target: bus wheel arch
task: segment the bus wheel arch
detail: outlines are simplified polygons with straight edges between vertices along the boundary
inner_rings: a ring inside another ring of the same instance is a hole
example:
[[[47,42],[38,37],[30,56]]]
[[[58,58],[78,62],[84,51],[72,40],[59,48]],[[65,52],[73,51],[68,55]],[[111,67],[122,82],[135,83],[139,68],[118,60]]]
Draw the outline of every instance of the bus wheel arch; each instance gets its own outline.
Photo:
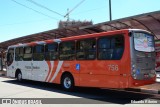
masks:
[[[61,78],[61,84],[62,88],[66,91],[72,91],[75,85],[74,81],[74,77],[73,76],[69,71],[66,71],[62,73]]]
[[[16,77],[18,81],[22,81],[22,73],[20,69],[17,69],[15,75],[15,79]]]

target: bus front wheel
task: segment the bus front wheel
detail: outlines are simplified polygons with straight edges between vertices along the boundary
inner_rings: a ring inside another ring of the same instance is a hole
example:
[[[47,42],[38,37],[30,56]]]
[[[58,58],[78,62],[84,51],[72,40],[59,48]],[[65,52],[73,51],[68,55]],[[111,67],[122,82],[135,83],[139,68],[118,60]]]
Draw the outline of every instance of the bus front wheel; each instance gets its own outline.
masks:
[[[17,79],[18,81],[22,81],[22,74],[23,73],[19,72],[17,74]]]
[[[74,80],[71,74],[64,74],[62,77],[61,83],[62,87],[65,91],[72,91],[72,90],[74,87]]]

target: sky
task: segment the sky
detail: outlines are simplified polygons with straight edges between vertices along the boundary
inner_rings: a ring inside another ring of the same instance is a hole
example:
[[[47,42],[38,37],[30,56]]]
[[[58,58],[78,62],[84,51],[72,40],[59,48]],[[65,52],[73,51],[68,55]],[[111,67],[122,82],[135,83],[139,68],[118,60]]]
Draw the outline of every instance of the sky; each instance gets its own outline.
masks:
[[[33,1],[44,6],[53,11],[55,12],[53,12],[49,11],[38,6],[34,4],[28,0],[0,0],[0,42],[3,42],[12,39],[32,34],[49,30],[55,29],[58,27],[58,23],[60,20],[64,21],[67,19],[63,17],[67,12],[67,9],[72,10],[78,3],[82,2],[81,4],[70,13],[70,20],[93,21],[94,24],[101,23],[107,21],[109,21],[109,0],[31,0]],[[136,15],[160,10],[160,0],[111,0],[112,6],[112,20],[118,19],[122,18]]]

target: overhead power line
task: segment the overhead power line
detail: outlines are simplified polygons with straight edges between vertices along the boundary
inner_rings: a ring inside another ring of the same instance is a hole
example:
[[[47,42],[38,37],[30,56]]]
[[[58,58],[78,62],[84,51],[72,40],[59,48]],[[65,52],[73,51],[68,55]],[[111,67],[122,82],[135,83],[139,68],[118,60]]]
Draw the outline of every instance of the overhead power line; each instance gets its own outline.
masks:
[[[58,19],[48,15],[34,9],[23,4],[16,1],[17,0],[11,0],[17,4],[29,9],[42,15],[46,16],[55,20],[59,20]]]
[[[82,1],[78,3],[75,7],[65,14],[64,17],[66,17],[74,10],[84,2],[86,0],[82,0]]]
[[[37,6],[47,10],[51,12],[60,16],[64,17],[65,16],[57,12],[52,10],[45,6],[36,2],[32,0],[25,0],[28,1],[36,5]]]

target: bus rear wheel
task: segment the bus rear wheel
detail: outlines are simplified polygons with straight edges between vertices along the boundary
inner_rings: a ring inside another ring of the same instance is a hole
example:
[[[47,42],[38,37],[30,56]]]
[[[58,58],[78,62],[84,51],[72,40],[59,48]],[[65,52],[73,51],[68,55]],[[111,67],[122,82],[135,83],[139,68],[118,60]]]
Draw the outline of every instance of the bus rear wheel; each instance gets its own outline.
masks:
[[[72,91],[74,87],[74,80],[71,74],[64,74],[62,77],[61,83],[62,87],[65,91]]]

